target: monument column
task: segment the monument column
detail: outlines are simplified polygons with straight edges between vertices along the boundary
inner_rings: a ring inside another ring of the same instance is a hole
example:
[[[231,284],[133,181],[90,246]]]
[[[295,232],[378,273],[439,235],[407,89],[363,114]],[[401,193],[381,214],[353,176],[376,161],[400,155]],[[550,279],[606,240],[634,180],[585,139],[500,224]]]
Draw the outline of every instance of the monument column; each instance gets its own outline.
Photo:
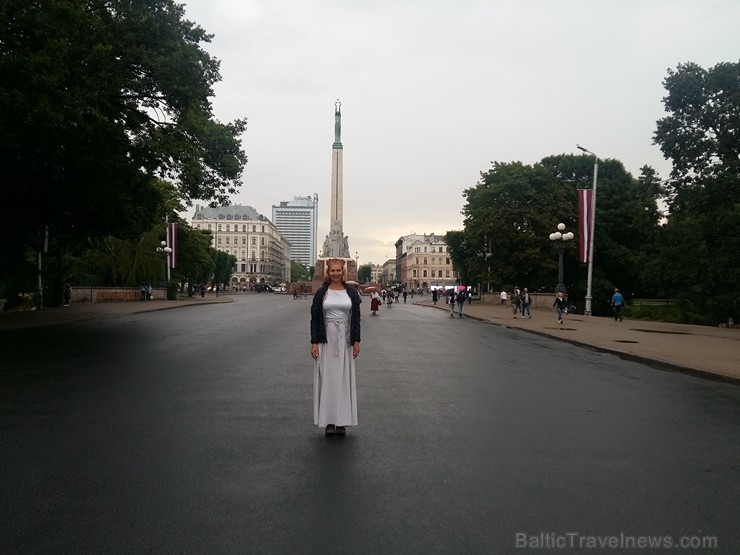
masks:
[[[326,259],[335,257],[347,260],[348,279],[355,280],[357,275],[356,260],[351,258],[348,240],[343,231],[343,146],[341,140],[341,103],[338,98],[335,104],[335,122],[334,127],[335,133],[334,142],[332,146],[331,186],[330,205],[330,231],[324,242],[321,256],[317,262],[316,271],[323,270],[323,264]]]

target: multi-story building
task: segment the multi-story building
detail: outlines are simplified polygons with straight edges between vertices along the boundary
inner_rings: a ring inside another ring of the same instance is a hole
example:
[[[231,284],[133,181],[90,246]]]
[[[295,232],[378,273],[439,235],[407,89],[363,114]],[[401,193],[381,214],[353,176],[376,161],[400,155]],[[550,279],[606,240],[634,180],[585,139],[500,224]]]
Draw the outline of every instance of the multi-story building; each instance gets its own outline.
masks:
[[[382,266],[381,274],[379,282],[384,286],[389,286],[394,285],[397,281],[395,273],[395,259],[388,259]]]
[[[414,234],[403,236],[395,243],[396,251],[396,264],[398,279],[409,288],[426,290],[439,287],[443,288],[454,286],[458,275],[453,269],[448,247],[445,242],[445,236],[430,234]]]
[[[314,265],[317,259],[317,231],[318,195],[314,194],[313,199],[309,196],[295,196],[292,201],[281,201],[279,205],[272,205],[272,221],[284,238],[290,242],[290,259],[298,262],[308,268]]]
[[[380,283],[383,269],[381,265],[377,264],[373,264],[371,267],[371,274],[370,281],[373,283]]]
[[[243,287],[260,283],[278,284],[290,281],[290,243],[285,239],[272,222],[250,206],[223,206],[212,208],[197,205],[191,222],[192,228],[212,231],[212,246],[216,249],[232,255],[237,259],[231,283],[232,288]]]

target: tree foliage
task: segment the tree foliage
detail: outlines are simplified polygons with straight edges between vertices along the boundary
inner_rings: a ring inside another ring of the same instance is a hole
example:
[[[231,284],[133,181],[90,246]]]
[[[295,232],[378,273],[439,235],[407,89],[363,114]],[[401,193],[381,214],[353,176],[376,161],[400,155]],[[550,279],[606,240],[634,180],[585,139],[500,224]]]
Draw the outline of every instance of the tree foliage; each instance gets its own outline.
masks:
[[[159,179],[172,181],[177,200],[189,204],[194,198],[223,203],[238,189],[246,158],[239,137],[246,127],[245,119],[223,124],[214,118],[210,101],[214,83],[220,79],[219,62],[200,47],[211,38],[202,28],[184,19],[183,7],[170,0],[49,0],[43,1],[9,0],[0,4],[0,157],[4,171],[5,201],[9,206],[28,207],[25,229],[9,229],[0,260],[0,284],[25,280],[11,276],[38,247],[38,232],[48,229],[58,262],[69,250],[84,249],[106,237],[131,240],[162,218]]]
[[[309,268],[308,268],[299,262],[295,260],[291,260],[291,281],[305,281],[310,279],[309,274]]]
[[[358,282],[365,283],[370,282],[372,275],[372,264],[362,264],[358,269]]]
[[[549,234],[556,230],[559,223],[564,223],[569,231],[577,232],[577,188],[591,188],[594,158],[589,156],[558,155],[548,157],[531,167],[518,162],[495,163],[489,171],[481,173],[479,184],[463,192],[468,202],[464,205],[466,249],[465,265],[471,280],[482,282],[490,281],[497,288],[509,288],[516,284],[534,291],[540,290],[553,291],[557,280],[558,257],[557,248],[549,239]],[[597,201],[597,230],[595,235],[594,312],[607,310],[608,291],[616,283],[626,291],[640,293],[644,291],[638,262],[643,248],[651,239],[657,225],[658,214],[656,199],[659,192],[651,179],[636,180],[615,159],[600,162]],[[586,268],[577,262],[577,240],[565,247],[565,280],[572,298],[584,299],[586,286]]]
[[[740,250],[740,63],[721,63],[708,70],[687,62],[668,72],[664,85],[668,94],[663,100],[668,115],[657,122],[654,141],[673,163],[671,178],[665,187],[669,208],[668,222],[661,231],[659,247],[654,250],[649,271],[666,295],[675,296],[678,302],[681,320],[689,322],[715,324],[740,316],[740,266],[737,262],[737,254]]]
[[[234,269],[237,261],[235,256],[222,251],[211,248],[210,250],[213,258],[214,273],[211,281],[215,284],[230,284]]]

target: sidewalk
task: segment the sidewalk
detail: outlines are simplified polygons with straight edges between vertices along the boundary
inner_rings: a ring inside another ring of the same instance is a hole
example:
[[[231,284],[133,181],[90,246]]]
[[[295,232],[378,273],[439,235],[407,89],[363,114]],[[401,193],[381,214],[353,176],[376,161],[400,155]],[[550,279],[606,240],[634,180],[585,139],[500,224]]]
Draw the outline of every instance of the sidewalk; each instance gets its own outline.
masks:
[[[19,329],[71,322],[99,319],[114,318],[122,316],[146,312],[209,304],[228,303],[234,302],[234,297],[226,295],[222,295],[218,298],[208,293],[205,298],[197,297],[174,300],[129,301],[90,303],[73,303],[68,307],[53,307],[35,311],[0,313],[0,332],[13,329]]]
[[[464,305],[463,316],[477,319],[491,324],[520,329],[579,345],[589,346],[601,351],[609,352],[656,367],[675,370],[740,383],[740,329],[677,324],[626,319],[622,322],[615,322],[613,318],[578,315],[567,315],[563,325],[558,324],[554,310],[532,309],[532,319],[514,318],[510,307],[502,307],[498,305],[483,305],[475,302]],[[449,312],[449,305],[440,302],[434,307],[430,297],[414,300],[414,304],[436,308]]]
[[[626,320],[620,323],[606,317],[589,317],[581,315],[569,315],[562,326],[557,323],[555,312],[544,309],[532,309],[532,319],[513,318],[511,308],[474,303],[465,305],[462,315],[491,324],[520,329],[579,345],[586,346],[659,367],[740,383],[740,329]],[[43,326],[68,322],[112,318],[145,312],[209,304],[234,302],[234,295],[222,295],[218,298],[209,294],[203,299],[199,297],[172,301],[77,303],[69,307],[57,307],[28,312],[0,313],[0,331]],[[449,312],[449,306],[439,302],[434,307],[430,297],[416,298],[411,303]]]

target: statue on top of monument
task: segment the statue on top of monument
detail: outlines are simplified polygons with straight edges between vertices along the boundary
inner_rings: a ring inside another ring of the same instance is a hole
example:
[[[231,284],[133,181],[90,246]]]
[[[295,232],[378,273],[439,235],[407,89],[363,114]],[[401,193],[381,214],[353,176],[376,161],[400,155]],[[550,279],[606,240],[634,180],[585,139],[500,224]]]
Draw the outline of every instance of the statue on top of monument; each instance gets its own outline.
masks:
[[[334,144],[341,144],[341,102],[338,98],[335,103],[335,139]]]

